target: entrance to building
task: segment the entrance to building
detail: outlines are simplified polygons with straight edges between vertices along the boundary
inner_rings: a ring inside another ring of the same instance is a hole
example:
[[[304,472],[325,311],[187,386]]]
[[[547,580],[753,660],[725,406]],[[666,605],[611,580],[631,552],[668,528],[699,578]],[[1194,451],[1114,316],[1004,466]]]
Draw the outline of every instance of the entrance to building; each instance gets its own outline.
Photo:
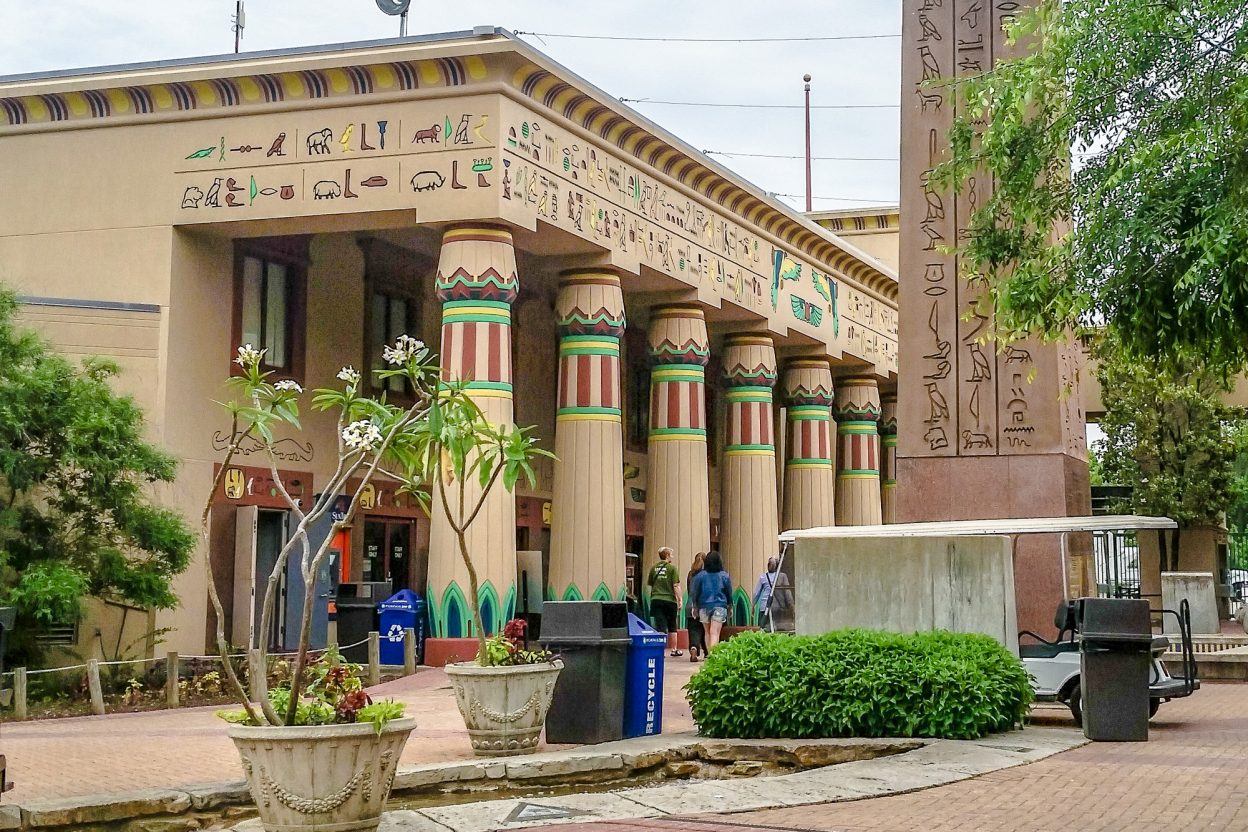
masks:
[[[363,582],[389,582],[393,593],[403,589],[412,589],[411,558],[415,520],[370,518],[364,523]],[[423,594],[423,586],[417,591]]]
[[[288,511],[262,509],[255,506],[239,506],[236,510],[235,539],[235,576],[232,633],[232,641],[237,646],[258,646],[258,629],[261,623],[264,598],[264,588],[287,538]],[[280,649],[285,641],[287,592],[286,575],[281,575],[269,632],[265,635],[268,649]]]

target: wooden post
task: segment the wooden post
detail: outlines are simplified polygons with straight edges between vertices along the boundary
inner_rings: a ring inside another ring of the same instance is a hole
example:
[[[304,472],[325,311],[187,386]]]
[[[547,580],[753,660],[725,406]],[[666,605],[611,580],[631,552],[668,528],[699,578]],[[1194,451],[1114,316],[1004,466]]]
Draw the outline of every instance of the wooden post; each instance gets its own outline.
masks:
[[[410,676],[416,672],[416,631],[412,628],[405,628],[404,633],[404,674]]]
[[[98,659],[89,659],[86,664],[88,683],[91,701],[92,712],[97,715],[105,715],[105,709],[100,678],[99,663]]]
[[[374,686],[380,684],[380,650],[379,633],[374,631],[368,634],[368,686]]]
[[[175,652],[168,652],[166,658],[166,703],[168,708],[176,708],[179,704],[179,654]]]
[[[249,694],[253,702],[259,704],[262,699],[263,682],[267,679],[267,668],[260,650],[256,648],[250,648],[247,655],[247,662],[249,682]]]
[[[27,704],[27,669],[24,667],[18,667],[14,669],[14,714],[16,719],[21,720],[26,719],[28,715]]]

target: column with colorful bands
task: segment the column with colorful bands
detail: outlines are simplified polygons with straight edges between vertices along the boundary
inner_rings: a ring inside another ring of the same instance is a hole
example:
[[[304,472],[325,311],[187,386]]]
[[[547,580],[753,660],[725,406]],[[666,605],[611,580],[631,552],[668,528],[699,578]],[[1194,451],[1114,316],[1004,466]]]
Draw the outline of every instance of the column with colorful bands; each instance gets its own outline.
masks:
[[[513,424],[511,306],[517,297],[519,287],[511,232],[504,228],[480,225],[451,226],[444,232],[436,281],[437,294],[443,309],[440,359],[445,380],[465,383],[469,395],[493,424]],[[516,604],[515,503],[513,495],[496,483],[468,533],[468,545],[480,582],[478,595],[484,628],[496,633],[514,614]],[[458,544],[436,496],[432,507],[427,602],[430,606],[431,636],[437,638],[472,637],[468,576],[458,551]],[[466,505],[474,506],[481,490],[475,478],[465,483]]]
[[[728,416],[727,438],[722,465],[721,533],[720,546],[725,565],[734,582],[733,621],[738,625],[756,624],[756,613],[751,595],[754,578],[765,568],[768,557],[776,553],[778,532],[777,487],[774,435],[773,390],[777,380],[775,350],[771,338],[765,335],[734,335],[726,338],[723,364]]]
[[[559,377],[551,531],[550,573],[546,592],[552,600],[621,600],[626,596],[624,512],[620,342],[625,330],[625,312],[619,276],[606,268],[563,272],[556,304],[560,340]]]
[[[782,524],[784,529],[801,529],[835,525],[833,449],[831,406],[834,401],[832,373],[827,359],[802,358],[787,361],[783,378],[783,388],[787,405],[786,413],[787,431],[784,498]]]
[[[834,407],[838,437],[836,500],[836,525],[873,525],[881,523],[880,456],[878,425],[881,413],[878,385],[875,378],[843,378],[837,386]]]
[[[710,550],[710,524],[705,404],[705,370],[710,354],[705,321],[700,307],[675,304],[652,309],[647,338],[652,361],[643,578],[656,561],[659,547],[672,547],[682,577],[687,574],[695,554]]]
[[[881,441],[882,484],[881,489],[882,513],[882,522],[888,524],[896,522],[896,460],[898,440],[897,419],[897,397],[895,392],[882,396],[880,431]]]

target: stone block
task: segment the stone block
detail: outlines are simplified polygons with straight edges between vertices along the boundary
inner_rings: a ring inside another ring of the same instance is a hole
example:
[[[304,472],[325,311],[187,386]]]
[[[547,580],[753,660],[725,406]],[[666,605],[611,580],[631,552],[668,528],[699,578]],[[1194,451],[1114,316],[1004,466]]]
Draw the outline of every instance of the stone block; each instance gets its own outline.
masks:
[[[130,824],[129,829],[133,832],[188,832],[201,828],[199,819],[189,816],[171,818],[150,818],[137,820]]]
[[[0,830],[14,830],[22,828],[22,811],[20,807],[16,805],[2,805],[0,808]]]
[[[151,789],[119,794],[83,796],[27,803],[24,807],[29,827],[42,828],[99,824],[163,814],[177,814],[188,811],[192,804],[191,797],[187,792],[167,789]]]
[[[623,759],[617,754],[601,754],[570,752],[558,752],[545,758],[527,760],[519,758],[507,761],[506,774],[509,779],[518,780],[555,777],[561,777],[584,772],[624,769]]]
[[[726,774],[737,777],[754,777],[762,773],[766,767],[766,763],[756,760],[739,760],[725,769]]]
[[[1161,583],[1163,609],[1178,611],[1182,600],[1188,600],[1190,608],[1192,633],[1196,635],[1219,634],[1220,628],[1214,574],[1206,572],[1162,572]],[[1175,616],[1165,615],[1162,622],[1163,632],[1168,635],[1178,635],[1178,622]]]
[[[236,781],[228,783],[203,784],[184,788],[191,798],[191,808],[198,811],[216,809],[223,806],[230,805],[248,804],[252,803],[251,793],[245,781]]]

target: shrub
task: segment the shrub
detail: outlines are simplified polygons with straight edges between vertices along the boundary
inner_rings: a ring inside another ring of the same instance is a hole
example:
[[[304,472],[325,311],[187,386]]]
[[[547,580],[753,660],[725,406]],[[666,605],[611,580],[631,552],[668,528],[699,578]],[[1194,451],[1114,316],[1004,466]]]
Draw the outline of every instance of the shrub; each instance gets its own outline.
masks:
[[[864,630],[842,630],[818,636],[790,636],[759,632],[743,633],[718,646],[686,687],[694,719],[703,735],[717,738],[926,737],[966,739],[1012,728],[1023,721],[1033,697],[1029,678],[1020,661],[989,636],[938,631],[906,635]]]

